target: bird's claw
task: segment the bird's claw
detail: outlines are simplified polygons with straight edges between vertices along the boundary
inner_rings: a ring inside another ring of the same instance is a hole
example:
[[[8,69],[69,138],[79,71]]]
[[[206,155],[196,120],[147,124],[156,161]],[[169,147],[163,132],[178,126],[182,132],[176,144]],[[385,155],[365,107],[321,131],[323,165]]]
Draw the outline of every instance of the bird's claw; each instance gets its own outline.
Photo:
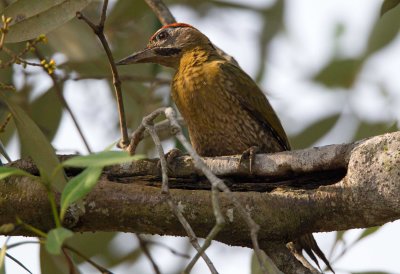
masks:
[[[165,154],[165,156],[167,164],[168,172],[170,173],[173,171],[174,163],[175,159],[182,156],[185,155],[182,151],[176,148],[173,148]],[[157,164],[157,166],[160,170],[161,166],[161,160],[159,160]]]
[[[250,147],[243,152],[239,160],[239,167],[244,161],[249,160],[249,171],[251,175],[253,172],[253,163],[254,165],[256,155],[260,148],[256,146],[251,146],[253,147]]]

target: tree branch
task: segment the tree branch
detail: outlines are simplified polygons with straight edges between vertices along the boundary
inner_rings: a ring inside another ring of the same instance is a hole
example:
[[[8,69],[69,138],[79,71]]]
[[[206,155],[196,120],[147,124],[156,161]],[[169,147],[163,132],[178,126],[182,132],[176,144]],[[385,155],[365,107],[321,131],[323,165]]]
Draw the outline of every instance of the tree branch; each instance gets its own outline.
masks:
[[[267,155],[259,155],[254,167],[260,174],[268,169],[277,170],[283,166],[287,172],[279,171],[274,176],[275,184],[285,182],[300,174],[321,179],[321,171],[330,166],[335,170],[339,167],[345,168],[348,159],[347,175],[337,182],[332,182],[318,187],[315,182],[310,186],[307,182],[273,189],[268,192],[234,192],[235,197],[250,211],[254,221],[260,225],[259,238],[261,242],[287,242],[303,234],[314,232],[340,230],[380,225],[400,218],[400,175],[399,171],[400,155],[400,131],[379,136],[351,145],[342,145]],[[129,166],[112,167],[106,170],[98,185],[85,199],[85,212],[72,229],[76,231],[126,231],[153,234],[186,236],[185,232],[165,202],[165,197],[160,195],[159,188],[151,185],[160,184],[160,172],[154,160],[140,160]],[[52,229],[53,223],[45,189],[40,184],[25,177],[14,177],[0,182],[0,191],[3,195],[0,201],[0,223],[13,223],[17,215],[25,222],[44,230]],[[203,190],[171,189],[175,187],[185,187],[184,181],[201,182],[205,180],[193,168],[193,164],[184,157],[179,161],[187,161],[183,168],[176,165],[170,181],[182,182],[169,188],[173,200],[180,205],[184,214],[199,237],[206,237],[215,222],[211,202],[211,192]],[[219,196],[221,211],[226,217],[228,223],[215,239],[231,245],[252,246],[247,225],[242,221],[227,195],[221,192]],[[237,157],[219,157],[212,159],[206,159],[206,163],[229,181],[234,181],[249,186],[248,190],[260,190],[259,184],[267,185],[269,178],[261,176],[246,176],[234,171],[232,162],[237,161]],[[34,173],[36,168],[28,161],[17,161],[12,165],[21,167]],[[322,166],[315,163],[316,155],[323,155],[327,165]],[[300,162],[313,164],[303,170],[295,168],[301,166]],[[29,235],[27,231],[19,230],[18,235]],[[67,171],[71,175],[79,171],[71,169]],[[326,150],[343,153],[321,153]],[[260,161],[265,159],[269,160],[270,164]]]

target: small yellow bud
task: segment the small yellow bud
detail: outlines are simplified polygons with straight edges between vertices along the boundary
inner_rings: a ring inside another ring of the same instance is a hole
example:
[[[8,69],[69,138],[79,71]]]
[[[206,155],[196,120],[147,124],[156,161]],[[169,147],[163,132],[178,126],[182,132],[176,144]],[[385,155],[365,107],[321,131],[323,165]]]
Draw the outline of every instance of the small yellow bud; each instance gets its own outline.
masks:
[[[43,59],[43,61],[42,59],[40,63],[43,65],[47,64],[46,63],[46,60]]]
[[[40,34],[36,40],[39,42],[42,42],[46,44],[48,42],[47,38],[44,34],[41,34],[41,36]]]
[[[7,24],[11,22],[12,21],[12,17],[8,17],[7,19],[6,17],[5,23]]]

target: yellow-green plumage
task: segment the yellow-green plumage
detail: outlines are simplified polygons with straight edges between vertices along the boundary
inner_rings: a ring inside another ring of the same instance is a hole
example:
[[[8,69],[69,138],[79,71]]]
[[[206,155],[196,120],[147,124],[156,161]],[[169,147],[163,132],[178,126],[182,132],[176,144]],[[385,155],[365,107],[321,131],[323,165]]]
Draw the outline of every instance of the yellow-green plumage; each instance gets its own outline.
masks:
[[[258,146],[261,152],[275,152],[289,149],[287,138],[278,118],[263,93],[249,76],[238,67],[222,58],[209,44],[202,46],[195,47],[183,52],[180,62],[172,83],[172,97],[188,126],[191,142],[197,152],[203,156],[214,156],[240,154],[252,146]]]

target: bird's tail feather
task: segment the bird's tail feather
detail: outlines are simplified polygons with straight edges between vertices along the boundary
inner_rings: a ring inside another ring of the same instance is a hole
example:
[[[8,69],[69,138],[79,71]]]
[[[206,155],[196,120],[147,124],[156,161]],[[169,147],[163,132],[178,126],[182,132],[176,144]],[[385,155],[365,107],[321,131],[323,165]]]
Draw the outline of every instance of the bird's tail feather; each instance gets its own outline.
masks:
[[[318,261],[315,255],[317,255],[326,265],[333,273],[335,273],[330,264],[328,260],[316,242],[312,234],[307,234],[302,236],[294,241],[294,244],[299,251],[304,250],[307,254],[317,265],[320,268]]]

